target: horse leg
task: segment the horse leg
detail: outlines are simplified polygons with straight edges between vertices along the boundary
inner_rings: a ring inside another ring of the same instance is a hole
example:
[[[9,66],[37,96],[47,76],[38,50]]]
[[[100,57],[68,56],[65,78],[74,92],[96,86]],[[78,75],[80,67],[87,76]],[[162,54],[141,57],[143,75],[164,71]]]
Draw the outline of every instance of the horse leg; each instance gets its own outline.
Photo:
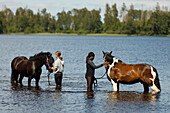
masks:
[[[11,75],[11,83],[15,83],[14,82],[18,83],[18,77],[19,73],[18,73],[14,70],[12,70]]]
[[[39,87],[39,83],[40,77],[36,77],[36,87]]]
[[[28,87],[31,87],[31,82],[32,78],[30,77],[28,77]]]
[[[149,91],[149,85],[147,83],[143,83],[144,91],[144,93],[148,93]]]
[[[21,86],[23,86],[22,82],[24,75],[20,74],[19,82]]]
[[[115,82],[115,81],[111,79],[111,82],[113,86],[113,91],[119,91],[119,86],[118,88],[119,84]]]
[[[12,70],[11,75],[11,83],[14,83],[15,81],[15,75],[14,70]]]
[[[15,78],[16,83],[18,83],[18,79],[19,73],[16,72],[15,75],[14,80]]]

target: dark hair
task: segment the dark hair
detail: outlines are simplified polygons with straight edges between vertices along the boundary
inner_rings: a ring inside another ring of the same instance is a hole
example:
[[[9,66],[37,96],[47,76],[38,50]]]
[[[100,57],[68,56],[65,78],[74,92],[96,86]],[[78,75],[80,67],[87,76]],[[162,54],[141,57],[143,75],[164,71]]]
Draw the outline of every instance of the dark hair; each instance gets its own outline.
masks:
[[[92,52],[89,52],[87,57],[86,58],[86,62],[87,64],[88,60],[91,56],[95,56],[96,55]]]

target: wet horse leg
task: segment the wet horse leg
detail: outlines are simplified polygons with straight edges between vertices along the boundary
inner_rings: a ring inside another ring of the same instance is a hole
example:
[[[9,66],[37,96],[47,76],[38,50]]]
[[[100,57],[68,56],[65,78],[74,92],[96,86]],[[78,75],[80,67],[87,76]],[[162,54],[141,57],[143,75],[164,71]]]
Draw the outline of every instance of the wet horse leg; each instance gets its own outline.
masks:
[[[144,93],[148,93],[149,91],[149,85],[147,83],[143,83],[144,91]]]
[[[29,75],[28,80],[28,87],[31,87],[31,81],[32,79]]]
[[[113,91],[119,91],[119,83],[117,83],[113,80],[111,78],[111,82],[113,86]]]
[[[21,86],[23,86],[22,82],[24,75],[20,74],[19,82]]]
[[[19,73],[18,73],[14,70],[12,70],[11,75],[11,83],[15,83],[14,82],[18,83],[18,77]]]
[[[14,79],[13,77],[14,81],[16,81],[16,83],[18,83],[18,79],[19,73],[17,72],[12,73],[15,75],[13,75]]]
[[[39,87],[39,83],[40,77],[38,77],[40,76],[36,77],[36,87]]]
[[[17,73],[15,76],[15,80],[17,84],[18,82],[18,78],[19,74]]]

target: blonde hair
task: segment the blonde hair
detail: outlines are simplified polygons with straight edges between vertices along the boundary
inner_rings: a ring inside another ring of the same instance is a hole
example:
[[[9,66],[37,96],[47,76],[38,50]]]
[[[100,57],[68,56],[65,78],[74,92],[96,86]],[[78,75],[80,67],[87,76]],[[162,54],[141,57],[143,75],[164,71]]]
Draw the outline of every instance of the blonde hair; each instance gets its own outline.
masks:
[[[61,52],[60,51],[56,51],[56,53],[55,53],[58,57],[61,56]]]

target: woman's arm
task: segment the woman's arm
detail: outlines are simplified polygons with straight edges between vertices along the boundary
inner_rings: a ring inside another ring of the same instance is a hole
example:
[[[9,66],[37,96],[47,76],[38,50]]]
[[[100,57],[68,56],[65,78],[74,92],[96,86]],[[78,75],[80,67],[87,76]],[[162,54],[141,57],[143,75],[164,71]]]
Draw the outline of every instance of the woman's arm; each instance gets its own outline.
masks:
[[[56,60],[53,67],[51,69],[55,71],[57,71],[58,67],[59,64],[57,60]]]
[[[97,65],[97,66],[90,60],[88,60],[88,64],[89,64],[95,69],[99,68],[103,66],[103,64]]]
[[[55,71],[57,70],[53,67],[50,68]]]

